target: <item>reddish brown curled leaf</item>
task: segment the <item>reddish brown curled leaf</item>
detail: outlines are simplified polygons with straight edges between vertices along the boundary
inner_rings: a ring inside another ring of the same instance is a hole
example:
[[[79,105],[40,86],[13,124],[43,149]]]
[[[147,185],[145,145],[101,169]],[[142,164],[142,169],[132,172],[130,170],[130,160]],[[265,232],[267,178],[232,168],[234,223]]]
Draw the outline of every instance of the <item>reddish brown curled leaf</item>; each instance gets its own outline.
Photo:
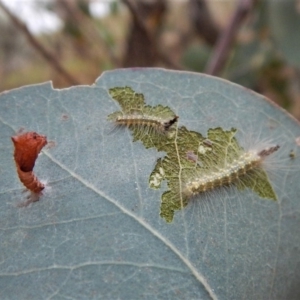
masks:
[[[47,140],[46,136],[37,134],[36,132],[28,132],[21,135],[11,137],[15,147],[14,156],[16,163],[23,172],[28,172],[33,170],[35,162],[39,153],[43,147],[47,144]]]
[[[38,180],[32,171],[34,167],[37,157],[42,148],[47,144],[47,140],[46,136],[37,134],[36,132],[29,132],[16,136],[11,137],[15,147],[14,156],[15,162],[17,167],[17,171],[21,182],[23,183],[26,188],[35,193],[39,193],[44,189],[44,185],[40,182]]]

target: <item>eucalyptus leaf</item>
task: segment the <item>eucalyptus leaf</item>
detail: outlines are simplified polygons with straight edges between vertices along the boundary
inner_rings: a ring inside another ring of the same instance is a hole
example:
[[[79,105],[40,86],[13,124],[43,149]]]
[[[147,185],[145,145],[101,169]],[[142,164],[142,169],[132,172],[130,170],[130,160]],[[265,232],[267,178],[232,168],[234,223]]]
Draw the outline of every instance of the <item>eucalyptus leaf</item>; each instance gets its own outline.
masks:
[[[300,229],[300,177],[299,124],[285,112],[258,94],[232,83],[205,75],[156,69],[130,69],[106,72],[91,86],[81,86],[59,90],[53,89],[50,83],[28,86],[2,93],[0,99],[0,299],[243,299],[300,299],[300,270],[299,265]],[[166,106],[178,117],[178,128],[185,128],[205,137],[214,127],[229,131],[235,127],[237,141],[243,145],[255,146],[254,140],[271,142],[280,145],[269,172],[269,179],[277,197],[277,201],[265,199],[251,189],[225,188],[191,199],[183,209],[177,210],[171,223],[160,216],[161,197],[169,188],[164,180],[156,189],[152,188],[149,179],[159,160],[165,158],[166,152],[155,147],[147,147],[126,128],[118,128],[112,131],[106,130],[112,125],[109,116],[121,108],[110,93],[111,89],[128,87],[142,96],[148,106]],[[40,200],[25,207],[17,207],[27,197],[17,176],[13,156],[13,147],[10,137],[21,129],[47,135],[52,147],[44,148],[33,170],[39,179],[47,181],[47,188]]]

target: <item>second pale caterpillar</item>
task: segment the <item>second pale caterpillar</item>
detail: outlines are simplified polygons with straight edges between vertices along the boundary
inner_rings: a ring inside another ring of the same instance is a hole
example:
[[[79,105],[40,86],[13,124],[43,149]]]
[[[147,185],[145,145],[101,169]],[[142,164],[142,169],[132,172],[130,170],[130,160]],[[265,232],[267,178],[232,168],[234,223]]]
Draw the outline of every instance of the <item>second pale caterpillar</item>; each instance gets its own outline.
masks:
[[[277,200],[277,196],[268,175],[272,177],[277,176],[278,165],[281,154],[275,155],[280,146],[272,139],[268,139],[262,140],[261,137],[255,137],[256,141],[252,139],[250,135],[240,135],[240,138],[236,138],[237,129],[233,128],[226,130],[220,127],[209,129],[206,137],[197,132],[188,130],[184,127],[178,127],[176,134],[176,144],[173,151],[169,151],[165,157],[158,159],[155,167],[149,178],[149,186],[155,189],[160,188],[163,181],[167,181],[168,186],[168,190],[162,194],[162,199],[160,215],[168,222],[172,221],[175,211],[180,210],[187,206],[193,198],[199,197],[199,201],[212,198],[223,199],[228,197],[226,195],[233,186],[240,191],[247,189],[252,190],[255,194],[264,199]],[[239,139],[245,138],[240,142],[244,147],[240,146]]]
[[[186,183],[183,188],[183,195],[189,198],[197,195],[203,192],[211,190],[215,188],[234,183],[243,176],[247,176],[248,172],[252,171],[261,166],[262,162],[265,158],[273,153],[279,149],[279,145],[275,145],[266,148],[260,151],[251,150],[247,152],[243,153],[237,158],[223,168],[211,172],[201,176],[195,176],[194,178],[190,178]]]

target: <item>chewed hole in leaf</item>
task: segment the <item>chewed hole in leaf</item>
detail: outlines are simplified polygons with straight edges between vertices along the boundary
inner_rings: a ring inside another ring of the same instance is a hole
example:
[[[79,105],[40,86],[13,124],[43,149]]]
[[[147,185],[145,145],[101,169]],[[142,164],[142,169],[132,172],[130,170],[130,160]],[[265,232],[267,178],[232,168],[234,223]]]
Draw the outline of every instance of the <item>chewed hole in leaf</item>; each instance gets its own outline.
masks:
[[[265,171],[262,166],[263,160],[277,150],[276,145],[273,152],[268,149],[243,149],[239,144],[235,136],[237,131],[234,127],[227,131],[220,127],[209,130],[206,137],[195,131],[191,131],[184,127],[175,126],[178,117],[169,107],[158,105],[153,107],[145,104],[144,95],[135,93],[130,87],[117,87],[110,90],[110,94],[120,105],[122,109],[109,115],[108,120],[115,122],[115,126],[127,126],[132,132],[134,141],[140,140],[146,148],[154,147],[158,150],[166,153],[165,157],[158,160],[154,169],[149,178],[149,187],[156,189],[160,188],[163,181],[167,182],[168,190],[162,194],[160,214],[168,223],[172,221],[176,210],[182,209],[189,203],[192,198],[201,198],[201,194],[226,186],[234,186],[240,189],[248,188],[261,197],[276,200],[276,195]]]
[[[262,165],[264,159],[279,149],[276,145],[270,151],[268,147],[267,155],[261,155],[267,152],[263,152],[254,148],[245,151],[239,144],[235,136],[237,130],[233,128],[228,131],[218,128],[208,130],[209,146],[207,143],[207,138],[196,132],[189,131],[184,127],[180,127],[177,132],[176,147],[174,146],[173,152],[168,152],[165,158],[158,160],[149,180],[150,187],[153,187],[154,178],[160,179],[159,183],[160,185],[162,180],[167,180],[169,190],[162,195],[161,216],[168,222],[172,222],[175,211],[182,209],[194,198],[200,201],[203,194],[222,187],[234,186],[241,190],[246,188],[250,189],[260,197],[275,200],[277,199],[276,195],[265,171]],[[160,169],[164,169],[164,177],[157,177],[161,173]]]
[[[142,94],[138,94],[128,87],[116,88],[110,89],[110,94],[120,105],[123,110],[114,112],[108,116],[108,120],[112,122],[115,128],[126,127],[132,131],[134,141],[142,140],[146,148],[154,147],[162,140],[172,137],[172,133],[174,130],[178,117],[170,108],[161,105],[153,106],[146,105]]]

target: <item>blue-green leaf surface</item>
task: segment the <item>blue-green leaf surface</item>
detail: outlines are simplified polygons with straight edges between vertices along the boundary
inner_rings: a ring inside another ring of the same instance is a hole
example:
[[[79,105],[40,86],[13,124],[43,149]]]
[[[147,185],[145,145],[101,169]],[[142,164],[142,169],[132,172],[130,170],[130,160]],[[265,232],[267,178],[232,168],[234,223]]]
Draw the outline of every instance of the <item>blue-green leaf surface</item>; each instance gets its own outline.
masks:
[[[299,170],[300,154],[297,138],[300,134],[300,125],[284,112],[259,95],[232,83],[204,75],[166,71],[157,69],[134,69],[109,72],[100,77],[93,86],[81,86],[57,91],[48,83],[20,88],[1,94],[0,100],[0,299],[296,299],[300,298],[300,200]],[[146,149],[140,141],[133,142],[130,130],[118,130],[109,134],[107,116],[121,108],[109,95],[109,88],[129,86],[138,93],[143,93],[147,105],[168,105],[179,117],[179,125],[198,132],[205,136],[209,128],[238,129],[238,140],[268,139],[281,145],[269,179],[277,195],[277,201],[263,199],[251,190],[225,189],[201,198],[192,199],[185,209],[176,211],[172,222],[168,223],[160,216],[161,194],[168,189],[166,183],[156,190],[149,188],[149,178],[158,158],[165,155],[154,148]],[[40,201],[25,207],[16,206],[24,200],[23,187],[17,176],[13,159],[13,147],[10,138],[21,128],[43,134],[55,145],[44,150],[37,160],[34,171],[38,178],[47,180],[47,189]]]

